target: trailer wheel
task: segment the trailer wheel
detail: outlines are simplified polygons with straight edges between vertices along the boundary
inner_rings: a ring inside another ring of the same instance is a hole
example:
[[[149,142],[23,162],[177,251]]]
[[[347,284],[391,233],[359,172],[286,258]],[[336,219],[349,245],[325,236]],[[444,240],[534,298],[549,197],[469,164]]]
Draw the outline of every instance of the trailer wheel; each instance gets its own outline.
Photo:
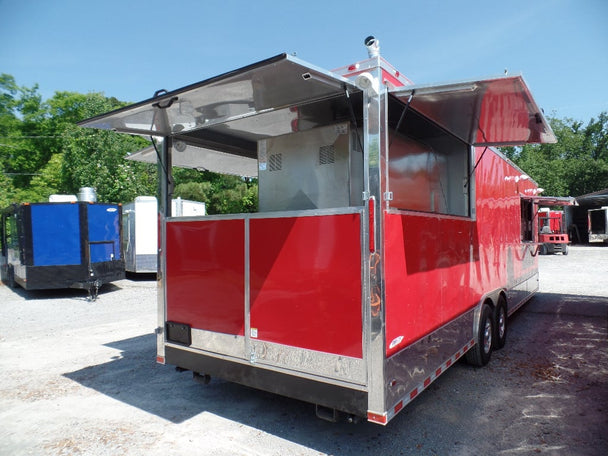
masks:
[[[494,321],[492,309],[487,303],[482,306],[481,316],[479,320],[479,327],[477,333],[477,338],[475,346],[466,353],[466,359],[469,364],[480,367],[485,365],[490,361],[492,349],[492,342],[494,331]]]
[[[498,301],[498,303],[494,311],[494,325],[495,329],[494,340],[494,344],[493,349],[498,350],[504,347],[506,343],[507,333],[507,307],[505,299],[501,296]]]
[[[547,246],[545,244],[541,244],[539,248],[539,255],[547,255]]]
[[[564,255],[568,255],[568,245],[566,244],[563,245],[562,254]]]

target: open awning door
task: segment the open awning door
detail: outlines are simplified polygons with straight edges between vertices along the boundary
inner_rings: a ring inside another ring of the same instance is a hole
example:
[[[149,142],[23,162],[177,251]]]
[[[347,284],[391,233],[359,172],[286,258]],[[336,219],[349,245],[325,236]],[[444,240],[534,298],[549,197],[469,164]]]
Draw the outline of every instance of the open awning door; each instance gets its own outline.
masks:
[[[171,92],[163,92],[148,100],[80,122],[79,126],[110,130],[131,134],[161,138],[171,136],[173,145],[172,162],[173,166],[194,168],[249,177],[257,175],[257,142],[261,139],[287,134],[301,129],[314,127],[314,116],[306,116],[306,105],[345,96],[347,87],[350,93],[359,91],[352,82],[338,75],[315,67],[287,54],[282,54],[263,61]],[[152,147],[127,156],[130,160],[155,162],[158,156]]]
[[[551,129],[521,76],[507,76],[489,79],[438,85],[413,85],[394,89],[389,92],[406,104],[409,100],[410,107],[438,124],[465,142],[477,146],[512,146],[533,143],[555,143],[556,139]]]
[[[185,135],[196,130],[209,128],[215,125],[271,112],[276,115],[257,121],[265,125],[262,134],[270,136],[290,131],[293,116],[276,114],[277,110],[285,109],[318,100],[343,95],[346,87],[357,90],[352,82],[336,74],[322,70],[287,54],[282,54],[246,67],[170,92],[161,91],[154,98],[80,122],[81,126],[148,136],[165,136]],[[251,133],[243,130],[230,133],[237,137],[242,136],[244,140],[251,140]]]
[[[522,196],[522,198],[530,200],[535,204],[545,206],[573,206],[578,205],[575,198],[571,197],[564,197],[542,196]]]
[[[210,149],[201,148],[183,143],[179,144],[172,155],[172,166],[183,168],[191,168],[201,171],[205,170],[223,174],[237,175],[243,177],[257,177],[258,171],[258,164],[256,159],[217,151]],[[162,146],[157,144],[157,148],[151,146],[130,154],[125,157],[128,160],[149,163],[157,163],[157,152]]]

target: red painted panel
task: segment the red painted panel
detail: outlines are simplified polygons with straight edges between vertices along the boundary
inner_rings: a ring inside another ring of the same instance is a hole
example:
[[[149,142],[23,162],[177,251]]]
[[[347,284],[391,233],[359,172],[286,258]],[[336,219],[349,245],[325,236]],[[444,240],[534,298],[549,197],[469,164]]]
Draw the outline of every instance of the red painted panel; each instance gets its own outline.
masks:
[[[360,214],[337,215],[291,218],[251,219],[250,227],[251,329],[257,329],[258,339],[296,347],[360,358],[362,354],[361,258]]]
[[[500,288],[511,289],[536,273],[538,269],[538,259],[533,255],[535,244],[521,242],[521,217],[520,206],[521,196],[533,196],[536,185],[508,162],[493,152],[477,148],[475,162],[480,161],[475,173],[476,183],[476,221],[421,212],[408,212],[385,215],[385,296],[387,356],[391,355],[410,343],[426,335],[479,303],[483,294]]]
[[[487,86],[483,98],[480,115],[479,126],[476,137],[476,143],[485,143],[488,139],[491,143],[500,144],[535,142],[540,142],[541,138],[535,117],[531,117],[529,102],[532,97],[522,85],[520,78],[502,78],[491,81]]]
[[[538,271],[538,257],[531,255],[535,250],[535,244],[521,242],[521,217],[520,202],[522,196],[533,196],[536,185],[528,178],[521,179],[522,173],[496,154],[487,152],[476,169],[477,219],[476,225],[479,244],[479,259],[473,272],[475,276],[473,283],[478,294],[501,287],[510,288]],[[483,148],[476,148],[477,157],[483,152]]]
[[[172,221],[167,223],[167,244],[166,248],[167,270],[166,278],[167,290],[167,320],[188,324],[194,328],[229,334],[244,335],[244,219],[231,220],[189,221]]]
[[[406,214],[385,214],[385,276],[387,357],[410,343],[429,333],[472,307],[474,302],[469,289],[470,247],[473,225],[470,220],[444,217],[432,214],[410,213]]]

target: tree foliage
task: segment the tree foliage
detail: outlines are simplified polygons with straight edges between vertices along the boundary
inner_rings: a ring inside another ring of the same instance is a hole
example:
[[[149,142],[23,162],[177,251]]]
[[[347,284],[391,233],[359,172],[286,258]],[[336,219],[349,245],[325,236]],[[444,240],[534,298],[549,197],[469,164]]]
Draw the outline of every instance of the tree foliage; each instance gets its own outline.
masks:
[[[246,179],[235,176],[225,176],[205,171],[198,176],[187,177],[189,173],[175,172],[176,185],[174,191],[174,196],[197,201],[205,201],[207,212],[211,214],[230,213],[240,213],[255,212],[257,208],[258,197],[257,190],[257,181],[250,179]]]
[[[76,194],[80,187],[95,187],[99,201],[127,203],[140,195],[155,195],[158,187],[156,166],[125,160],[125,156],[148,145],[145,139],[112,132],[80,128],[75,123],[84,119],[122,107],[125,103],[98,93],[81,94],[72,92],[56,92],[52,98],[44,102],[38,92],[38,87],[27,88],[18,86],[11,75],[1,74],[0,82],[0,208],[14,202],[30,202],[47,201],[50,194]],[[175,169],[176,196],[206,202],[209,213],[243,212],[255,211],[257,207],[257,185],[254,181],[232,176],[223,176],[212,173]]]
[[[503,152],[545,189],[544,194],[554,196],[577,196],[608,188],[608,112],[601,112],[597,118],[592,118],[587,125],[571,119],[561,119],[551,118],[549,121],[557,139],[557,144],[534,144],[516,148],[512,147],[504,148]]]

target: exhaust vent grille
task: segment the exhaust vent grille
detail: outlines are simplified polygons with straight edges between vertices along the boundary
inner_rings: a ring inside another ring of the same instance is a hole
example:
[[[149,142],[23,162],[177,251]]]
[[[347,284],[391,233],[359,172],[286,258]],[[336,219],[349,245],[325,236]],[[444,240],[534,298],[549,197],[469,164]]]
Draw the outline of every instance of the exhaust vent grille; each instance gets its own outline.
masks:
[[[335,163],[335,149],[334,145],[327,145],[319,147],[319,165],[326,165]]]
[[[275,171],[280,171],[282,168],[282,154],[273,154],[268,157],[268,169],[270,172]]]

